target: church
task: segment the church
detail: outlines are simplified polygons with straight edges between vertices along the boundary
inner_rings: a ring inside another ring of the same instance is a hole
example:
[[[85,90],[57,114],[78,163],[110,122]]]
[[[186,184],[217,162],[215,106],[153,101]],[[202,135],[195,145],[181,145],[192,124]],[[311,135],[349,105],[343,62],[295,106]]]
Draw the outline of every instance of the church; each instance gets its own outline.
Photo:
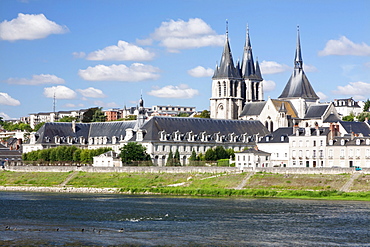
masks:
[[[304,71],[299,29],[297,32],[297,43],[294,61],[294,70],[283,91],[277,99],[272,99],[264,100],[263,85],[263,79],[258,61],[254,62],[249,32],[248,28],[244,48],[242,62],[234,65],[227,32],[226,39],[220,63],[216,68],[212,80],[212,95],[210,102],[211,118],[222,119],[259,120],[271,132],[283,127],[290,127],[297,126],[302,127],[327,126],[331,122],[335,122],[340,120],[339,116],[333,103],[320,103],[319,98],[315,92]]]

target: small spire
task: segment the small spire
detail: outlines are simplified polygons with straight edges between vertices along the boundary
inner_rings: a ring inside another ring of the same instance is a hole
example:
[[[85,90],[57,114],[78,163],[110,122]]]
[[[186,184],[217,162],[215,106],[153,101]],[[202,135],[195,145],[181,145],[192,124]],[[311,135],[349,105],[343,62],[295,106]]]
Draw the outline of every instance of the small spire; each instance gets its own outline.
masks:
[[[228,19],[226,19],[226,35],[228,38]]]
[[[295,58],[295,68],[302,69],[303,67],[303,61],[301,51],[300,38],[300,34],[299,25],[297,25],[297,44]]]

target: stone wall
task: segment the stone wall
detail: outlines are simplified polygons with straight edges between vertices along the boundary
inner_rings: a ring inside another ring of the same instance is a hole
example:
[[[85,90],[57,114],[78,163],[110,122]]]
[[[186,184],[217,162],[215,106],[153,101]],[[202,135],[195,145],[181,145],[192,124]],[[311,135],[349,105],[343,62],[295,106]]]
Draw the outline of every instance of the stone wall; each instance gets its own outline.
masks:
[[[284,167],[250,168],[246,168],[241,171],[235,167],[198,167],[194,166],[178,167],[159,167],[155,166],[145,167],[130,166],[120,167],[102,167],[80,166],[82,167],[74,166],[6,166],[4,170],[24,172],[67,172],[72,171],[95,172],[114,172],[137,173],[223,173],[256,172],[282,173],[285,174],[335,174],[352,173],[356,172],[354,168],[300,168]],[[370,174],[370,168],[363,168],[362,172],[365,173]]]

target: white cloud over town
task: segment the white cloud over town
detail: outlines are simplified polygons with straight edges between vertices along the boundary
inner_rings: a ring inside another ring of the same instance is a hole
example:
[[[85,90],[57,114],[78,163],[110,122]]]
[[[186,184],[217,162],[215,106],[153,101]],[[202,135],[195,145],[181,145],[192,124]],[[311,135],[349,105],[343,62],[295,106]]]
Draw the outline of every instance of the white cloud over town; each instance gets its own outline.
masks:
[[[187,84],[181,84],[177,86],[170,85],[160,88],[156,88],[149,92],[148,91],[148,95],[150,95],[161,98],[174,98],[187,99],[192,98],[200,93],[199,92],[199,91],[195,89],[190,88]]]
[[[187,71],[187,73],[193,77],[211,77],[213,75],[214,71],[213,69],[209,68],[205,68],[201,66],[198,66],[194,68]]]
[[[324,101],[328,99],[328,96],[326,95],[322,92],[316,92],[317,96],[322,100]]]
[[[21,104],[20,101],[13,98],[8,94],[3,92],[0,92],[0,105],[2,105],[17,106]]]
[[[356,100],[364,100],[368,98],[370,94],[370,83],[362,82],[363,81],[360,81],[356,82],[348,82],[350,83],[344,86],[337,86],[337,90],[334,90],[333,93],[340,95],[351,96]]]
[[[80,77],[85,80],[92,81],[117,81],[134,82],[150,80],[156,80],[161,76],[157,73],[160,71],[159,68],[150,65],[146,65],[139,63],[134,63],[129,67],[123,64],[117,65],[114,64],[109,66],[103,65],[98,65],[94,67],[89,67],[84,70],[80,69],[78,73]]]
[[[59,25],[54,22],[49,20],[42,14],[25,14],[19,13],[17,18],[13,19],[10,21],[5,20],[0,23],[0,39],[5,40],[11,41],[22,40],[32,40],[45,38],[52,34],[62,34],[68,32],[68,27]]]
[[[108,103],[101,101],[94,101],[93,104],[96,105],[97,105],[104,108],[115,108],[120,106],[114,102],[110,102]]]
[[[77,97],[77,93],[68,87],[59,85],[60,86],[56,86],[45,88],[44,89],[44,96],[48,98],[54,98],[54,95],[56,99],[74,99]]]
[[[11,119],[10,116],[3,112],[0,112],[0,117],[4,120],[10,120]]]
[[[169,52],[179,52],[179,50],[197,48],[209,46],[222,46],[225,41],[225,35],[219,35],[205,22],[199,18],[193,18],[186,21],[180,19],[176,21],[172,20],[166,22],[162,22],[160,27],[156,29],[151,35],[151,39],[154,40],[159,41],[159,45],[163,46],[167,48]],[[142,43],[151,43],[150,38],[141,42]]]
[[[347,38],[347,37],[343,36],[336,40],[329,40],[326,44],[325,48],[321,51],[320,50],[318,54],[319,56],[340,55],[344,55],[365,56],[370,56],[370,46],[363,42],[361,44],[357,44]]]
[[[125,41],[119,40],[117,45],[108,46],[103,49],[92,52],[87,55],[86,59],[91,60],[95,60],[100,61],[104,60],[125,61],[148,61],[153,59],[155,55],[154,53],[147,50],[141,47],[129,43]]]
[[[65,107],[72,108],[80,108],[85,107],[85,105],[81,103],[79,104],[68,103],[64,105]]]
[[[23,78],[10,78],[5,81],[6,82],[9,84],[28,85],[32,85],[51,84],[61,84],[65,83],[64,79],[58,77],[54,75],[46,74],[42,74],[38,75],[32,75],[32,77],[31,79]]]
[[[265,92],[269,92],[275,90],[276,84],[274,81],[270,80],[263,80],[263,89]]]
[[[291,66],[290,68],[289,66],[284,64],[280,64],[274,61],[265,61],[265,60],[261,62],[260,67],[262,74],[275,74],[280,73],[291,70]]]
[[[80,93],[83,97],[94,98],[105,98],[106,96],[103,92],[102,90],[91,87],[84,89],[77,89],[76,91]]]

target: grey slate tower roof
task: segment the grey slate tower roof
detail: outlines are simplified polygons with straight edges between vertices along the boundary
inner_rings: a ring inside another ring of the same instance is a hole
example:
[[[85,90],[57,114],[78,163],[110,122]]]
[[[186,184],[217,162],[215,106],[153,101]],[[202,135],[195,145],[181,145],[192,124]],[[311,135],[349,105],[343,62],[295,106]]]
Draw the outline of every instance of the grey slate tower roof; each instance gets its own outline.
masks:
[[[214,74],[213,79],[234,78],[239,78],[241,77],[239,71],[234,65],[233,59],[229,43],[228,35],[228,31],[226,34],[226,39],[221,59],[220,66],[216,66],[216,68]]]
[[[261,72],[259,66],[258,61],[256,64],[256,68],[254,63],[252,50],[250,38],[249,33],[249,28],[247,28],[246,40],[245,43],[242,62],[241,74],[243,78],[254,79],[262,80]]]
[[[301,52],[300,39],[299,30],[298,28],[297,43],[294,65],[295,64],[293,73],[279,98],[285,98],[283,99],[292,98],[301,98],[315,100],[320,99],[316,94],[303,70],[303,61]]]

